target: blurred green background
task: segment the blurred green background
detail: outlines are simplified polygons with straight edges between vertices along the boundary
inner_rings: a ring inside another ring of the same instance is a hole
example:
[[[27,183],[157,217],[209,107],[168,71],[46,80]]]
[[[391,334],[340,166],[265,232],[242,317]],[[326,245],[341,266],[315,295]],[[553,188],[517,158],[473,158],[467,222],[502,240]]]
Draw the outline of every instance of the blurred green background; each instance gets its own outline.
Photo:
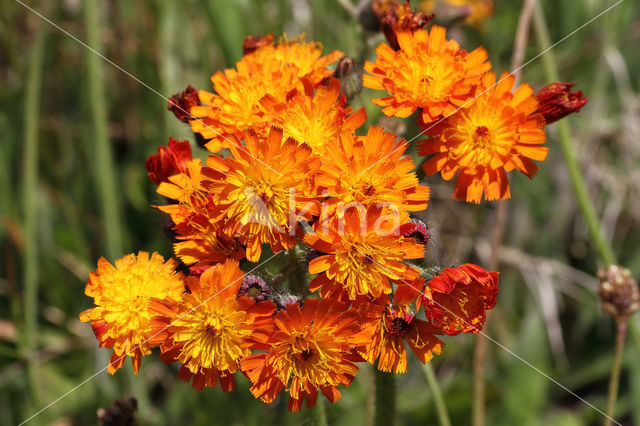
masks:
[[[163,202],[147,179],[143,161],[169,138],[192,139],[189,129],[166,111],[166,98],[190,85],[210,90],[209,76],[233,65],[242,55],[241,44],[245,35],[285,34],[322,42],[326,53],[337,48],[361,64],[383,39],[381,34],[367,33],[341,0],[128,1],[34,0],[25,3],[114,62],[106,62],[17,2],[2,0],[0,22],[0,425],[17,424],[82,383],[28,424],[96,424],[96,409],[109,406],[116,397],[137,396],[140,424],[309,424],[304,414],[287,414],[283,403],[267,406],[250,395],[246,378],[238,376],[238,390],[230,395],[213,388],[200,393],[176,378],[176,366],[166,367],[155,355],[144,359],[139,377],[133,377],[129,363],[113,377],[104,372],[86,381],[105,366],[110,352],[99,348],[89,325],[79,322],[78,314],[91,306],[83,292],[87,278],[101,254],[112,260],[132,251],[147,250],[170,256],[172,250],[162,230],[164,217],[149,205]],[[496,309],[491,313],[487,334],[594,405],[604,410],[615,332],[614,322],[602,313],[595,290],[598,261],[586,227],[579,214],[556,139],[556,128],[548,127],[549,156],[533,181],[514,174],[499,270],[501,290]],[[621,263],[640,276],[640,3],[624,0],[615,8],[553,49],[563,81],[576,81],[591,101],[580,113],[567,119],[598,215]],[[600,425],[604,417],[500,347],[490,343],[487,365],[488,425]],[[432,202],[420,216],[428,222],[433,236],[428,248],[428,261],[434,264],[488,263],[495,204],[470,205],[450,200],[453,184],[435,175],[424,180],[432,189]],[[447,338],[443,353],[432,361],[454,425],[470,424],[473,336]],[[468,50],[484,45],[496,72],[508,70],[522,1],[496,0],[494,14],[480,27],[457,26],[448,32]],[[410,356],[409,373],[398,377],[398,425],[436,425],[438,419],[420,364]],[[559,40],[614,3],[603,0],[543,0],[542,4],[553,41]],[[617,417],[624,425],[640,424],[640,338],[631,334],[626,348]],[[365,366],[339,403],[327,406],[329,425],[367,424],[372,372]],[[540,59],[525,66],[521,77],[537,89],[547,84]],[[365,90],[353,103],[367,106],[370,124],[378,122],[381,112],[367,100],[375,93]],[[394,124],[410,139],[419,132],[409,120]],[[526,50],[526,61],[541,52],[532,31]],[[115,174],[109,174],[109,150],[113,155]]]

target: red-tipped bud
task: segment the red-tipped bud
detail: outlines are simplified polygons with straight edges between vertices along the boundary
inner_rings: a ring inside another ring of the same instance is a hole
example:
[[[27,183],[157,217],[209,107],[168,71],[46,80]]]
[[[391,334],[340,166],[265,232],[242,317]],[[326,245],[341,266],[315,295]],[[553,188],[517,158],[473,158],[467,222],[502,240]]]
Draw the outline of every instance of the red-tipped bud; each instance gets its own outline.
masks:
[[[434,18],[433,14],[428,14],[412,11],[408,0],[405,4],[392,7],[386,10],[380,19],[381,29],[385,36],[390,46],[395,50],[399,50],[399,45],[397,40],[396,33],[400,31],[409,31],[414,32],[426,26]]]
[[[262,47],[268,46],[274,44],[275,36],[272,32],[263,37],[261,36],[247,36],[244,40],[242,46],[243,54],[246,55]]]
[[[193,117],[190,113],[190,109],[194,106],[201,105],[197,90],[189,85],[184,91],[173,95],[168,102],[167,109],[173,112],[177,119],[187,124]]]
[[[186,171],[187,164],[192,158],[192,153],[190,145],[188,141],[177,141],[170,137],[168,146],[159,146],[156,154],[148,157],[145,164],[145,168],[148,172],[148,177],[154,184],[158,185],[162,182],[167,182],[169,177]]]
[[[547,124],[550,124],[568,115],[579,111],[587,103],[588,98],[583,96],[582,90],[571,92],[571,88],[577,84],[573,83],[554,82],[540,90],[536,96],[539,104],[537,112],[542,114]]]
[[[414,238],[418,244],[426,245],[429,240],[429,233],[427,227],[425,223],[418,219],[410,219],[408,224],[400,229],[402,229],[403,236],[410,238]]]

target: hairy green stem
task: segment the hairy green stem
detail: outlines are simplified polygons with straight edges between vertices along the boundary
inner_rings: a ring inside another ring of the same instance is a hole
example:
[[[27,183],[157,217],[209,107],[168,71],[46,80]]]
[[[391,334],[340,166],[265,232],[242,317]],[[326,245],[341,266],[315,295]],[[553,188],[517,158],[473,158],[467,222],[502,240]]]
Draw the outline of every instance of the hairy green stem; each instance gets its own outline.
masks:
[[[562,120],[557,123],[559,135],[559,143],[569,174],[579,208],[592,236],[598,255],[606,265],[615,264],[616,260],[613,250],[605,237],[598,217],[591,199],[588,193],[586,183],[575,154],[568,126],[566,121]],[[536,2],[534,13],[534,24],[539,45],[542,51],[547,51],[541,56],[547,79],[551,82],[559,81],[559,74],[552,50],[547,50],[551,46],[551,42],[546,22],[540,5]]]
[[[38,271],[39,267],[38,256],[37,224],[38,220],[38,169],[40,98],[42,78],[45,37],[45,23],[40,21],[36,23],[37,27],[30,57],[26,88],[25,113],[23,180],[22,191],[24,248],[23,268],[24,284],[24,335],[23,340],[24,352],[27,362],[28,379],[31,390],[33,404],[40,405],[39,399],[40,389],[39,371],[37,359],[38,334]]]
[[[443,426],[451,426],[451,422],[445,402],[432,366],[430,362],[428,362],[424,365],[423,370],[433,397],[440,425]]]
[[[626,323],[618,323],[614,357],[614,361],[612,366],[609,384],[607,410],[606,412],[607,416],[604,422],[604,426],[612,426],[614,420],[616,403],[617,399],[619,384],[620,373],[622,364],[622,359],[627,327]]]
[[[375,378],[375,415],[374,426],[394,426],[396,423],[396,393],[395,374],[383,372],[376,368],[374,372]]]

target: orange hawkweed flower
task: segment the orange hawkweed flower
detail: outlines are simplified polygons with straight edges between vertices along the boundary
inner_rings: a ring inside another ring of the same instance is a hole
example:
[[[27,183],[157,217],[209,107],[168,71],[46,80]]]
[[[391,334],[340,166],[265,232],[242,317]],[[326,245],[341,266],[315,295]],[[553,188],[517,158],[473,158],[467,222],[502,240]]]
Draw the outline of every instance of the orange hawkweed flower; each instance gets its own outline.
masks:
[[[440,354],[444,344],[435,334],[442,334],[441,330],[430,323],[416,318],[415,313],[411,308],[408,301],[401,300],[397,292],[394,298],[394,304],[378,304],[374,303],[362,305],[359,309],[365,317],[373,319],[369,324],[371,335],[371,339],[361,351],[363,358],[368,362],[373,364],[378,359],[378,369],[385,372],[402,373],[407,372],[407,355],[405,345],[405,341],[412,351],[423,364],[431,360],[434,354]]]
[[[225,220],[219,220],[220,210],[213,202],[212,197],[203,185],[202,164],[199,159],[194,159],[188,163],[184,172],[170,177],[167,182],[162,182],[157,189],[158,193],[176,202],[172,204],[156,207],[162,211],[169,214],[174,224],[175,239],[174,250],[175,255],[186,265],[204,266],[223,262],[228,258],[239,260],[245,257],[245,251],[236,240],[223,232],[226,228]]]
[[[378,56],[375,63],[366,62],[364,68],[369,73],[363,76],[363,86],[378,90],[386,90],[390,96],[371,100],[376,104],[384,107],[383,111],[387,116],[407,117],[421,107],[421,121],[425,123],[433,122],[444,116],[452,114],[472,96],[474,87],[480,79],[490,68],[490,63],[486,61],[488,56],[485,50],[479,47],[469,54],[453,40],[446,40],[445,35],[446,31],[443,27],[433,26],[430,31],[420,30],[414,32],[404,31],[396,33],[400,49],[396,51],[383,42],[376,50]]]
[[[378,203],[392,204],[399,209],[410,211],[420,211],[426,209],[429,197],[429,188],[420,184],[413,170],[415,166],[410,156],[403,156],[408,145],[404,139],[397,140],[397,135],[385,131],[380,127],[372,126],[366,136],[356,137],[350,134],[341,134],[339,139],[330,143],[326,151],[321,169],[315,180],[317,186],[326,190],[326,194],[333,198],[327,202],[328,208],[338,203],[357,203],[367,206]]]
[[[292,247],[297,243],[296,234],[298,221],[310,219],[319,213],[319,202],[313,193],[311,176],[315,173],[320,163],[319,159],[312,155],[312,150],[306,145],[300,145],[291,139],[283,140],[281,130],[273,128],[266,139],[260,139],[252,132],[244,133],[245,146],[237,142],[230,146],[232,155],[224,158],[212,154],[207,160],[208,167],[202,170],[209,180],[206,184],[221,212],[220,218],[226,218],[225,233],[231,237],[237,237],[242,244],[246,244],[246,255],[248,260],[255,262],[260,258],[263,243],[269,243],[274,253]]]
[[[271,403],[282,390],[286,388],[290,394],[289,411],[299,411],[305,399],[308,408],[315,406],[319,389],[333,403],[341,398],[341,394],[337,387],[341,385],[350,386],[359,368],[357,364],[362,359],[352,350],[353,346],[363,345],[369,336],[361,328],[358,314],[354,309],[346,310],[344,305],[331,300],[307,299],[301,307],[298,303],[289,304],[277,313],[274,321],[276,329],[268,341],[269,348],[267,352],[251,355],[241,361],[242,369],[252,383],[251,390],[252,394],[266,403]]]
[[[587,103],[588,98],[584,97],[581,90],[572,92],[571,89],[577,84],[573,83],[554,82],[543,88],[535,95],[538,102],[538,112],[543,115],[546,124],[550,124],[570,114],[579,112],[583,106]]]
[[[482,329],[486,319],[486,311],[492,309],[495,305],[498,292],[498,272],[489,272],[479,266],[467,263],[454,268],[447,268],[428,282],[422,294],[418,297],[417,306],[424,305],[427,318],[431,320],[435,326],[443,330],[447,335],[456,335],[462,332],[469,332],[476,333]]]
[[[182,294],[180,298],[152,299],[149,310],[155,314],[152,320],[153,334],[152,343],[161,344],[161,359],[168,364],[178,360],[182,365],[178,377],[188,382],[193,378],[192,386],[201,391],[205,386],[216,387],[219,380],[223,390],[227,392],[235,389],[234,373],[240,369],[240,360],[251,354],[250,348],[265,348],[264,344],[272,332],[272,318],[276,305],[269,301],[256,303],[248,297],[238,297],[238,292],[243,282],[244,274],[239,268],[236,260],[228,260],[223,264],[219,264],[209,268],[199,277],[187,277],[187,285],[189,292]]]
[[[321,296],[343,299],[342,294],[352,301],[359,295],[369,295],[375,298],[392,292],[390,280],[414,280],[418,275],[418,271],[401,261],[408,259],[415,259],[424,257],[424,245],[417,244],[414,238],[402,236],[402,225],[408,222],[408,214],[377,206],[371,206],[366,210],[359,208],[347,208],[345,212],[338,211],[335,215],[321,219],[315,224],[313,233],[307,233],[303,241],[317,251],[324,254],[312,260],[309,264],[309,273],[319,275],[310,282],[309,287],[312,292],[322,287]]]
[[[192,153],[189,141],[178,141],[170,138],[167,146],[159,146],[156,154],[148,157],[145,164],[145,168],[148,172],[148,177],[154,184],[158,185],[162,182],[166,182],[170,176],[184,172],[187,168],[189,163],[192,159]]]
[[[108,372],[113,375],[123,364],[126,357],[131,357],[135,375],[138,374],[141,357],[150,353],[155,344],[148,340],[152,337],[151,316],[149,309],[150,298],[179,298],[184,291],[184,276],[175,270],[177,262],[171,259],[166,262],[159,254],[153,253],[150,258],[149,253],[141,251],[137,254],[129,254],[115,261],[115,267],[103,257],[99,259],[97,270],[90,274],[88,283],[85,288],[85,294],[93,298],[96,306],[81,313],[80,320],[84,322],[90,321],[100,347],[106,347],[114,351],[108,366]]]
[[[543,161],[549,149],[543,145],[546,141],[544,128],[545,122],[541,114],[536,112],[538,103],[533,95],[533,90],[526,82],[512,93],[515,77],[504,73],[496,85],[495,73],[487,73],[478,88],[480,95],[472,103],[436,126],[427,129],[427,133],[435,138],[419,142],[419,155],[432,156],[423,166],[425,172],[430,175],[440,171],[444,180],[450,180],[459,172],[454,191],[454,198],[479,204],[483,196],[489,201],[510,198],[509,182],[506,172],[516,169],[532,178],[539,168],[532,160]]]
[[[269,94],[278,104],[285,104],[289,93],[294,89],[303,90],[301,79],[306,78],[314,85],[318,85],[322,80],[330,76],[333,71],[327,68],[329,64],[336,61],[342,56],[341,52],[335,51],[326,56],[321,56],[320,44],[294,40],[286,40],[281,43],[262,46],[244,56],[236,65],[236,69],[227,69],[223,72],[218,72],[211,79],[216,93],[200,91],[198,96],[203,105],[192,107],[191,112],[196,119],[191,121],[192,130],[196,133],[200,133],[205,140],[214,139],[206,147],[215,153],[230,143],[226,140],[231,136],[246,129],[251,128],[259,134],[267,134],[272,119],[259,101]]]
[[[292,138],[300,144],[305,143],[312,149],[315,154],[323,155],[327,146],[337,141],[339,134],[352,135],[366,120],[366,113],[363,107],[355,113],[351,107],[346,106],[346,98],[340,93],[340,81],[334,78],[330,78],[328,86],[320,85],[316,89],[306,77],[302,82],[304,86],[304,92],[295,91],[286,103],[279,103],[276,99],[269,95],[261,100],[266,112],[271,118],[272,125],[282,129],[285,138]]]

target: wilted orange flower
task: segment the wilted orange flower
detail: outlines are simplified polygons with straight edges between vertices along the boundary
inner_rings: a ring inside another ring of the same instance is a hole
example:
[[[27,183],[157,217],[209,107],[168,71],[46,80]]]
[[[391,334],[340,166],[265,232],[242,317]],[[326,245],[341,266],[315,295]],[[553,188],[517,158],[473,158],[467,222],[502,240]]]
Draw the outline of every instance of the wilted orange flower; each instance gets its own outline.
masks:
[[[429,188],[420,184],[413,170],[415,166],[410,156],[403,155],[408,145],[404,139],[398,140],[396,135],[385,131],[380,127],[372,126],[366,136],[356,137],[350,134],[341,134],[339,139],[329,144],[323,159],[322,167],[315,181],[317,186],[326,190],[326,194],[333,198],[326,203],[329,208],[340,202],[346,204],[354,202],[367,206],[377,203],[393,204],[399,209],[410,211],[426,210],[429,197]]]
[[[488,56],[485,50],[479,47],[470,53],[461,48],[456,41],[445,39],[446,30],[439,26],[433,26],[430,31],[420,30],[413,32],[404,31],[396,33],[400,48],[397,52],[383,42],[376,50],[378,56],[375,63],[366,62],[364,68],[369,73],[363,76],[363,86],[378,90],[386,90],[390,95],[380,99],[371,99],[375,104],[384,106],[383,112],[388,116],[407,117],[421,107],[421,121],[427,124],[452,113],[472,97],[474,86],[490,68],[490,63],[485,61]]]
[[[334,72],[326,66],[342,57],[342,52],[335,51],[326,56],[321,56],[320,44],[294,40],[285,40],[284,42],[263,46],[244,56],[236,65],[236,69],[230,69],[216,73],[211,79],[216,93],[200,91],[199,96],[203,105],[192,108],[191,113],[198,118],[191,121],[192,130],[208,140],[214,139],[207,147],[215,153],[229,143],[226,139],[250,127],[259,134],[266,134],[271,124],[272,117],[266,113],[260,101],[268,94],[278,103],[285,104],[289,93],[295,89],[303,91],[301,79],[306,78],[315,86]]]
[[[582,107],[587,103],[588,98],[584,97],[581,90],[573,92],[570,90],[577,84],[571,83],[554,82],[543,88],[535,95],[539,105],[537,112],[541,113],[545,120],[546,124],[550,124],[572,113],[579,112]]]
[[[319,275],[310,282],[309,287],[312,292],[322,287],[321,296],[342,299],[343,293],[352,301],[359,295],[369,295],[375,298],[392,292],[390,280],[414,280],[418,275],[418,271],[401,261],[408,259],[415,259],[424,257],[424,245],[417,244],[413,238],[402,237],[402,225],[408,223],[408,214],[375,205],[366,209],[347,206],[344,212],[338,211],[333,215],[319,220],[314,227],[314,232],[306,234],[304,242],[317,251],[324,254],[312,260],[309,264],[309,273]]]
[[[417,301],[418,308],[424,304],[426,316],[439,328],[448,335],[456,335],[462,332],[469,332],[476,333],[482,329],[486,319],[486,311],[492,309],[495,305],[498,292],[498,272],[489,272],[479,266],[467,263],[457,267],[444,269],[440,274],[429,281]]]
[[[532,160],[543,161],[546,157],[549,148],[542,146],[545,142],[544,119],[536,110],[538,106],[531,87],[525,83],[512,93],[515,76],[504,73],[496,85],[495,73],[487,73],[478,88],[480,95],[470,104],[438,125],[426,129],[426,133],[435,137],[419,142],[419,155],[432,156],[423,166],[425,172],[430,175],[440,171],[444,180],[450,180],[459,172],[453,195],[456,199],[479,203],[483,195],[488,201],[510,198],[509,182],[506,172],[516,169],[532,178],[539,168]]]
[[[276,330],[268,341],[269,348],[266,353],[253,354],[241,360],[242,369],[252,383],[251,389],[252,395],[270,404],[285,387],[290,394],[289,411],[299,411],[305,399],[308,408],[315,406],[319,389],[332,403],[342,398],[337,386],[342,385],[349,386],[358,371],[357,363],[362,359],[352,350],[353,346],[362,345],[369,337],[360,327],[358,314],[352,309],[347,311],[344,305],[328,300],[307,299],[301,307],[298,303],[289,304],[275,315]]]
[[[399,286],[394,296],[394,305],[388,302],[379,304],[375,303],[365,304],[359,308],[364,317],[374,319],[367,323],[372,337],[361,352],[366,361],[373,364],[378,359],[378,369],[385,372],[402,373],[407,372],[407,355],[405,345],[405,341],[420,361],[424,364],[433,358],[433,353],[440,354],[444,344],[435,334],[442,334],[441,330],[426,321],[417,319],[414,312],[409,305],[413,300],[405,298],[411,293],[400,290],[407,285]]]
[[[246,244],[246,253],[247,259],[254,262],[259,260],[263,243],[269,243],[274,253],[293,247],[296,243],[297,222],[310,219],[319,213],[319,202],[315,196],[311,178],[319,166],[319,159],[313,156],[310,148],[306,145],[300,145],[291,139],[283,140],[281,130],[273,128],[266,140],[258,138],[252,131],[244,134],[245,146],[237,142],[230,146],[232,155],[225,158],[214,155],[209,156],[207,163],[208,167],[203,169],[203,173],[208,177],[207,187],[213,195],[215,204],[220,207],[220,218],[226,219],[225,232],[229,237],[237,237],[242,244]]]
[[[428,15],[424,13],[413,11],[408,0],[404,4],[396,5],[385,10],[380,19],[381,29],[385,36],[390,46],[395,50],[399,49],[396,33],[402,31],[406,31],[413,32],[423,28],[434,18],[433,14]]]
[[[238,297],[238,292],[243,282],[244,274],[239,268],[237,261],[228,260],[223,264],[219,264],[209,268],[199,277],[188,277],[186,282],[189,292],[182,294],[180,298],[152,299],[149,310],[155,314],[152,320],[153,334],[152,343],[161,344],[161,359],[168,364],[178,360],[182,365],[178,376],[187,382],[193,378],[192,386],[200,391],[206,386],[215,388],[219,380],[224,391],[230,391],[235,388],[234,373],[240,369],[240,360],[251,354],[250,348],[265,349],[265,343],[273,329],[272,321],[275,305],[269,301],[256,303],[248,297]]]
[[[189,141],[179,141],[169,138],[168,146],[159,146],[156,154],[148,157],[145,164],[145,168],[148,172],[148,177],[154,184],[158,185],[162,182],[166,182],[170,176],[184,172],[187,168],[188,162],[192,160],[192,153]]]
[[[211,196],[203,185],[202,164],[198,158],[189,162],[184,172],[170,177],[167,182],[162,182],[156,191],[177,203],[156,207],[162,211],[169,214],[174,224],[175,239],[174,250],[175,254],[186,265],[210,265],[223,262],[228,258],[240,260],[245,256],[244,250],[233,236],[227,235],[224,231],[226,227],[226,222],[219,219],[220,209],[215,205]]]
[[[149,354],[154,344],[148,340],[152,337],[151,318],[149,308],[150,298],[179,298],[184,291],[184,276],[180,273],[174,272],[178,262],[170,258],[166,263],[160,254],[153,253],[150,258],[149,253],[141,251],[137,254],[129,254],[115,261],[115,267],[103,257],[99,259],[97,270],[91,273],[84,294],[93,298],[96,306],[81,313],[80,320],[84,322],[91,321],[92,327],[101,347],[113,348],[114,352],[109,362],[108,372],[113,375],[123,364],[126,357],[131,357],[135,375],[138,374],[142,356]]]
[[[267,115],[271,117],[271,124],[283,130],[284,138],[292,138],[300,144],[305,143],[318,155],[323,155],[328,145],[337,141],[339,134],[352,135],[366,120],[366,113],[363,107],[354,113],[352,108],[346,105],[346,99],[340,92],[340,81],[334,78],[330,78],[328,86],[320,85],[315,89],[309,80],[303,78],[304,92],[295,91],[286,103],[280,103],[274,98],[267,94],[261,101]]]

